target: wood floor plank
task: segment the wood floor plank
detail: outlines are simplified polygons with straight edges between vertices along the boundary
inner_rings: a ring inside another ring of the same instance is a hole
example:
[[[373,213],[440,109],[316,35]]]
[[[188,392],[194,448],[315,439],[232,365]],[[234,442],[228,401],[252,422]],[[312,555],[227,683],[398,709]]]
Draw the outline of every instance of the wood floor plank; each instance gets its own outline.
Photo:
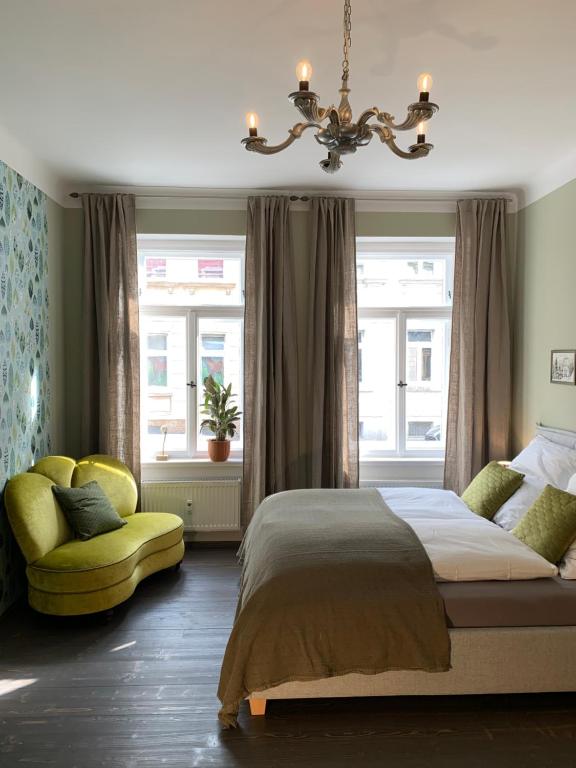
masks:
[[[243,707],[237,731],[222,731],[218,724],[216,691],[222,657],[234,615],[239,573],[234,549],[188,550],[180,574],[158,574],[142,583],[132,599],[118,608],[110,621],[100,617],[60,619],[38,615],[22,604],[0,619],[0,680],[19,681],[22,687],[0,696],[0,768],[44,767],[57,768],[203,768],[290,768],[294,767],[431,768],[553,768],[576,765],[576,696],[572,694],[516,696],[440,697],[269,702],[266,718],[251,718]]]

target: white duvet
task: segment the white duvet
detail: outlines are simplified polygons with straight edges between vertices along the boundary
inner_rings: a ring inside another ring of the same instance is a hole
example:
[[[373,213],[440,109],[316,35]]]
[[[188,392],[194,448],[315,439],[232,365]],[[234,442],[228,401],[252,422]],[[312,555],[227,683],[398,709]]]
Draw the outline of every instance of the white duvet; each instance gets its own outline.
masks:
[[[514,535],[495,524],[473,513],[457,495],[450,491],[425,488],[380,488],[379,491],[389,508],[411,526],[421,541],[431,561],[438,581],[520,580],[550,577],[557,574],[557,568],[517,539]]]

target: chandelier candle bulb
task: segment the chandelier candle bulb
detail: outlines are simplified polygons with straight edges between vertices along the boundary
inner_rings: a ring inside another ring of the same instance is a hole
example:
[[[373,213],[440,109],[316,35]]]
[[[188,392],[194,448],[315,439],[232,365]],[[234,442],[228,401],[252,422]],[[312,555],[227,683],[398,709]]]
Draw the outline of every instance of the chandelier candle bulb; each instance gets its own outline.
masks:
[[[311,78],[313,70],[310,62],[306,60],[301,60],[298,64],[296,68],[296,72],[297,78],[299,82],[299,91],[309,91],[309,82]]]
[[[426,139],[425,135],[426,131],[426,126],[425,122],[419,122],[417,129],[417,143],[422,144],[426,143]]]
[[[429,102],[429,95],[433,82],[432,76],[427,73],[422,73],[418,78],[417,84],[420,95],[419,98],[420,102]]]
[[[257,127],[258,129],[258,117],[256,113],[248,113],[246,119],[247,124],[249,129],[249,137],[258,137]]]

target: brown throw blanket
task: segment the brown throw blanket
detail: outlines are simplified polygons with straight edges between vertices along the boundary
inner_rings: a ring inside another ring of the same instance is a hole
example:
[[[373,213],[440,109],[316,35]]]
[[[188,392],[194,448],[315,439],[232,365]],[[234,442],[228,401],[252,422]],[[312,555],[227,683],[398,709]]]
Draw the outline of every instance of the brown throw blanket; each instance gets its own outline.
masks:
[[[235,726],[239,705],[249,694],[291,681],[307,681],[352,673],[375,674],[392,670],[423,670],[436,673],[450,669],[450,645],[442,600],[435,583],[432,567],[424,548],[410,526],[391,512],[376,489],[358,490],[308,490],[283,492],[267,498],[259,507],[247,531],[240,552],[243,562],[240,593],[235,621],[224,656],[218,692],[222,707],[218,716],[225,727]]]

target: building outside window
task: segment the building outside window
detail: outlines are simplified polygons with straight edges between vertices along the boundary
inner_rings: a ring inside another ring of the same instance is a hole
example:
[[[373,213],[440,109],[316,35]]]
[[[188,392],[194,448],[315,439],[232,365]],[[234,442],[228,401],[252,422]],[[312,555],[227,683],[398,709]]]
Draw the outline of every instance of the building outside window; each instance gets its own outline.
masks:
[[[175,458],[207,456],[207,441],[212,435],[200,431],[203,380],[210,374],[221,384],[232,384],[241,411],[243,387],[243,275],[244,237],[215,238],[194,236],[146,236],[138,236],[141,358],[141,443],[143,460],[152,459],[162,446],[162,426],[167,425],[166,451]],[[240,456],[242,448],[242,428],[232,442],[232,452]]]
[[[419,239],[357,238],[357,275],[359,334],[359,404],[361,457],[440,457],[444,456],[451,327],[454,238]]]

